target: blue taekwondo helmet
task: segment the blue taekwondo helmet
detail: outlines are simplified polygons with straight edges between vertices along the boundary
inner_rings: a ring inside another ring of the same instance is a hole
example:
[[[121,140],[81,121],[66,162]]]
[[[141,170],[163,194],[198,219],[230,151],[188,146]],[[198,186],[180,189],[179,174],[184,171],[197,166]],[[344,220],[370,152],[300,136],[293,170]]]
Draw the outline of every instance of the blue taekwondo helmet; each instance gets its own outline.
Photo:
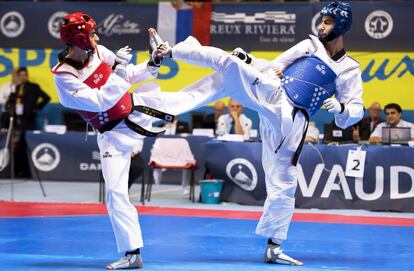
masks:
[[[334,19],[334,24],[335,24],[333,29],[323,41],[331,41],[336,38],[346,33],[350,29],[352,22],[352,12],[350,4],[339,1],[333,1],[325,6],[320,13],[321,17],[324,16],[332,16]]]

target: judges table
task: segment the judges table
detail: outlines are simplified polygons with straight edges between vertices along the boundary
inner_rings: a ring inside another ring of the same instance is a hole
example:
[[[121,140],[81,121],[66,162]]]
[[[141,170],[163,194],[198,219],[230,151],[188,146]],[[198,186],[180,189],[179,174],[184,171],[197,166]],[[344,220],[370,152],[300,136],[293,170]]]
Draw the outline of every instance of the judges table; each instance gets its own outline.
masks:
[[[363,178],[346,177],[345,172],[348,154],[348,150],[356,150],[357,145],[344,145],[340,146],[330,145],[309,145],[305,144],[298,165],[298,187],[296,193],[296,208],[338,208],[376,210],[388,210],[408,212],[414,212],[414,148],[403,146],[381,146],[373,145],[361,147],[366,151],[365,169]],[[266,197],[266,192],[263,169],[261,165],[261,143],[239,142],[222,142],[214,140],[206,144],[205,149],[206,165],[212,173],[214,177],[225,181],[222,193],[222,200],[244,204],[262,205]]]
[[[83,132],[68,132],[64,134],[28,132],[26,135],[31,171],[33,178],[38,178],[42,180],[83,181],[99,181],[101,168],[99,151],[95,133],[87,134]],[[204,165],[203,147],[205,142],[209,141],[211,138],[204,136],[189,136],[185,137],[189,143],[192,150],[193,154],[199,165]],[[144,138],[144,147],[141,154],[145,162],[148,163],[150,155],[150,150],[156,138]],[[204,167],[201,166],[195,173],[196,180],[201,179],[204,173]],[[177,136],[164,136],[167,137],[179,137]]]

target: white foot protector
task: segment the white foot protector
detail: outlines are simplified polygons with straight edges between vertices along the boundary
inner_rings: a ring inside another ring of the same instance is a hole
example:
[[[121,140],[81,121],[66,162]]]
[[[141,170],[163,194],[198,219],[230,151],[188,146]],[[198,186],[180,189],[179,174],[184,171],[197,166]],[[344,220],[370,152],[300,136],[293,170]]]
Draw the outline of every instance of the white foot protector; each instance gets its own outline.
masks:
[[[112,263],[106,267],[108,270],[125,269],[134,269],[143,268],[143,262],[140,254],[127,254],[127,255],[123,257],[119,260],[113,263]]]
[[[289,265],[301,266],[305,265],[303,263],[295,259],[294,259],[287,255],[283,253],[283,250],[279,247],[281,246],[275,246],[269,245],[266,249],[265,251],[264,260],[265,263],[273,263]]]

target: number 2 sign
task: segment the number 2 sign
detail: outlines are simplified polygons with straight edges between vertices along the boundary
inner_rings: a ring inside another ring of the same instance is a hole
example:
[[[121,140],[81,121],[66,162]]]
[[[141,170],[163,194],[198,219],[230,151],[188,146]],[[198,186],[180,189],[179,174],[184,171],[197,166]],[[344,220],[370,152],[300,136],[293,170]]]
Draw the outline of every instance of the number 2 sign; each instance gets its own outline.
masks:
[[[345,175],[349,177],[356,177],[363,178],[364,172],[365,161],[366,155],[366,151],[364,151],[359,148],[356,150],[349,150],[348,153]]]

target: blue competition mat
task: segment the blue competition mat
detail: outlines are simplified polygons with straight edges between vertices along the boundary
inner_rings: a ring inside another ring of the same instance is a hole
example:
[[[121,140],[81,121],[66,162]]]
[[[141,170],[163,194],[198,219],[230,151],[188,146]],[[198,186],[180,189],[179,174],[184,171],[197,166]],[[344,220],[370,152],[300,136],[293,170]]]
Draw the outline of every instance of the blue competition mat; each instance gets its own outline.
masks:
[[[142,215],[140,219],[143,232],[145,246],[142,251],[145,266],[143,270],[182,270],[195,271],[244,270],[248,271],[287,270],[414,270],[414,227],[408,227],[367,225],[351,225],[322,223],[292,222],[289,239],[284,245],[285,253],[304,262],[305,266],[301,267],[287,266],[261,263],[267,239],[254,235],[256,221],[249,220]],[[10,271],[49,270],[104,270],[107,264],[118,259],[121,255],[116,253],[115,241],[109,219],[106,215],[84,216],[19,218],[0,218],[0,270]]]

